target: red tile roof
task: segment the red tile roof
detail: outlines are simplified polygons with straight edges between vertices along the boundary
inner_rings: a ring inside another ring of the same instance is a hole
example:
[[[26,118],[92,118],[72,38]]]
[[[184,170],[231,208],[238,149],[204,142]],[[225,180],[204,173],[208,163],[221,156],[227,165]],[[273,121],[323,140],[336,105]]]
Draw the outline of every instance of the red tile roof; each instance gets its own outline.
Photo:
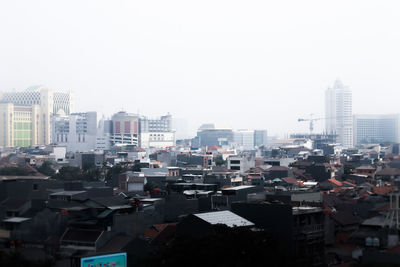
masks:
[[[337,180],[332,178],[333,179],[329,179],[327,180],[334,184],[340,187],[343,185],[342,182],[341,182]]]
[[[297,179],[290,177],[285,177],[287,178],[282,178],[282,180],[289,184],[298,185],[299,185],[299,183]]]
[[[347,181],[345,181],[343,182],[344,186],[348,185],[346,186],[356,187],[356,185]]]
[[[382,187],[374,187],[373,190],[374,193],[380,195],[385,195],[393,191],[393,187],[391,186],[384,186]]]

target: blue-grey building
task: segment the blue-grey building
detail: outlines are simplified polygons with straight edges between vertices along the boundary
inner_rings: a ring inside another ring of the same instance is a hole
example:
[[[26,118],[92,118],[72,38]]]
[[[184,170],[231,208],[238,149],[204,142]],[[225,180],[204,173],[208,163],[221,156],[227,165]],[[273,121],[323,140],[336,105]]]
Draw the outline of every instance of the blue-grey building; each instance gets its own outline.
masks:
[[[354,123],[353,129],[354,143],[357,144],[366,144],[388,142],[396,142],[396,143],[400,141],[399,134],[400,133],[399,128],[399,114],[369,115],[361,114],[363,115],[354,115],[353,123]]]

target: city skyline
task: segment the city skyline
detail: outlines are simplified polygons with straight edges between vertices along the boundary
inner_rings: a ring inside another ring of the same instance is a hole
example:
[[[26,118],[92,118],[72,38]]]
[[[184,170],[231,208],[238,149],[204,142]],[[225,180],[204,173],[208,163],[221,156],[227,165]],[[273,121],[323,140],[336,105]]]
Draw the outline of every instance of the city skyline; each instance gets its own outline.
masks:
[[[188,126],[190,123],[190,119],[181,117],[177,117],[173,113],[173,129],[178,130],[176,133],[178,139],[195,137],[201,125],[209,123],[214,124],[216,128],[227,128],[239,130],[256,130],[261,128],[261,126],[257,126],[245,128],[240,125],[229,124],[229,118],[223,123],[216,123],[210,120],[206,120],[197,125]],[[327,115],[327,91],[334,89],[338,89],[338,87],[343,87],[353,93],[351,86],[343,85],[343,81],[338,78],[332,82],[333,86],[326,86],[324,93],[325,101],[324,112],[319,113],[322,115],[314,114],[307,114],[302,118],[310,119],[314,119],[313,124],[315,130],[312,132],[322,133],[332,131],[328,125],[329,123],[327,118],[334,118]],[[117,109],[109,114],[96,110],[75,109],[76,104],[74,102],[72,112],[75,113],[90,112],[95,111],[98,115],[97,123],[103,118],[110,119],[115,114],[122,111],[152,118],[156,118],[163,114],[171,114],[166,111],[161,114],[153,114],[150,116],[144,114],[138,109],[136,111],[124,108]],[[266,126],[262,129],[268,129],[271,133],[270,137],[288,137],[289,135],[298,133],[303,134],[309,133],[309,123],[298,123],[298,119],[296,116],[294,125],[300,125],[303,127],[292,127],[293,130],[284,132],[275,132],[273,127]],[[32,85],[24,89],[0,90],[0,98],[3,96],[18,93],[22,96],[30,92],[43,89],[53,91],[55,90],[44,85]],[[400,114],[400,112],[390,112],[386,113],[374,112],[368,112],[364,113],[352,111],[350,116],[363,115],[379,115],[383,116],[395,114]],[[76,92],[70,89],[66,90],[56,90],[61,93],[72,94],[75,101],[81,97],[77,96]]]

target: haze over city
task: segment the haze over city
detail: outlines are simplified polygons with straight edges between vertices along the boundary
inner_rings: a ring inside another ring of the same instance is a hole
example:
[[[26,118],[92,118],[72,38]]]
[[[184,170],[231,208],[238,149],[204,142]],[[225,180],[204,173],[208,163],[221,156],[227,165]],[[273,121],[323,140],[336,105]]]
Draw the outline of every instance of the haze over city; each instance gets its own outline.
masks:
[[[338,78],[351,88],[353,95],[353,113],[398,113],[397,97],[389,97],[397,94],[400,82],[398,71],[400,41],[398,7],[398,1],[283,1],[268,3],[264,1],[203,1],[196,3],[188,1],[82,1],[1,1],[0,9],[0,90],[23,90],[29,86],[42,84],[55,90],[74,90],[77,111],[93,110],[108,116],[122,109],[154,116],[170,112],[174,117],[188,119],[191,135],[203,122],[236,128],[267,128],[271,135],[308,131],[308,123],[297,123],[298,117],[308,117],[312,112],[317,117],[324,117],[324,90]],[[316,131],[322,131],[323,122],[316,124]]]
[[[400,123],[399,94],[400,30],[400,0],[338,0],[334,1],[306,0],[263,1],[213,0],[196,1],[180,0],[87,0],[83,1],[29,0],[1,0],[0,5],[0,266],[79,267],[110,266],[119,267],[240,266],[301,266],[330,267],[400,266]]]

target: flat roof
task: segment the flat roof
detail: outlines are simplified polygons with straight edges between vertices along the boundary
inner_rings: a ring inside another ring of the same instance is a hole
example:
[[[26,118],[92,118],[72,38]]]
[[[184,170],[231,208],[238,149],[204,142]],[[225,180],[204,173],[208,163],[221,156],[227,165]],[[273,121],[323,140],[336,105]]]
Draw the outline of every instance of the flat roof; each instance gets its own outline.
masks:
[[[59,196],[57,195],[64,196],[70,196],[78,194],[88,192],[86,191],[59,191],[61,192],[56,192],[49,195],[54,196]]]
[[[323,210],[319,207],[303,206],[299,206],[301,207],[292,207],[292,211],[294,215],[308,213],[320,212]]]
[[[139,200],[142,202],[154,202],[164,199],[162,198],[143,198]]]
[[[48,180],[49,178],[50,177],[42,176],[6,176],[2,175],[1,177],[0,175],[0,181],[4,181],[21,180]]]
[[[240,185],[242,186],[238,186],[227,188],[221,189],[224,190],[239,190],[251,188],[255,188],[257,186],[249,185]]]
[[[13,218],[4,219],[3,222],[19,223],[29,220],[30,220],[30,218],[22,217],[11,217]]]
[[[211,184],[195,183],[175,183],[172,185],[186,185],[191,186],[195,185],[204,186],[214,186],[217,184]]]
[[[128,205],[120,205],[118,206],[108,206],[107,208],[111,209],[111,210],[126,209],[131,208],[134,206]]]

